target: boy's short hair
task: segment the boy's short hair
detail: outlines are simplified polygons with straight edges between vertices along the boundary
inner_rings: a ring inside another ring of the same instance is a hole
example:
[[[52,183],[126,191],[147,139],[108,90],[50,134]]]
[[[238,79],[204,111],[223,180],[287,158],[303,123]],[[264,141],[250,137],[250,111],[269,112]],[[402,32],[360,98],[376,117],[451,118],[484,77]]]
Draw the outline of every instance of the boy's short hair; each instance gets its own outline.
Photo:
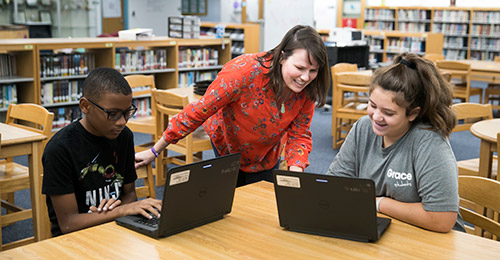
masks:
[[[117,94],[130,95],[132,92],[130,86],[121,73],[114,69],[106,67],[100,67],[92,70],[84,81],[83,85],[82,96],[95,101],[99,100],[101,95],[106,92],[116,93]]]

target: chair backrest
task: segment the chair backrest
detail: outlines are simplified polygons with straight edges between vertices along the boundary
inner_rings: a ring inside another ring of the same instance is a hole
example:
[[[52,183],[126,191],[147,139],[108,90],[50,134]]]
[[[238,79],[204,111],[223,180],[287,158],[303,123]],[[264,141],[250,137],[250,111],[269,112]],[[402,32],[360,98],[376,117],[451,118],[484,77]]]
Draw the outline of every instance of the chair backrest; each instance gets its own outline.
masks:
[[[154,97],[154,103],[152,103],[155,108],[157,118],[156,119],[157,124],[156,125],[157,130],[156,132],[157,136],[161,136],[163,132],[171,117],[181,112],[184,107],[189,104],[189,100],[187,96],[183,96],[164,90],[154,89],[152,92],[152,97]]]
[[[151,94],[152,90],[156,88],[155,84],[154,77],[153,75],[127,75],[129,76],[125,76],[125,78],[129,84],[132,89],[132,94],[134,98],[151,96],[151,103],[149,104],[154,104],[153,98]],[[155,113],[154,110],[155,108],[151,105],[151,107],[145,109],[151,109],[151,113],[153,117]],[[141,107],[138,107],[138,112],[141,111]]]
[[[466,102],[464,103],[458,103],[451,106],[452,109],[456,114],[458,122],[453,131],[454,132],[465,131],[469,130],[473,123],[484,120],[491,119],[493,118],[492,108],[491,104],[482,104]]]
[[[43,148],[52,134],[52,126],[54,117],[54,113],[50,112],[45,108],[39,105],[35,104],[27,103],[21,104],[9,104],[7,112],[5,124],[14,125],[28,130],[40,133],[48,137],[43,143]]]
[[[425,59],[435,62],[439,60],[444,60],[445,58],[443,54],[441,53],[427,53],[422,57]]]
[[[467,88],[470,83],[471,65],[460,61],[456,61],[438,60],[437,62],[436,60],[436,65],[440,70],[443,73],[447,73],[451,74],[451,77],[454,78],[460,77],[466,84],[467,82]]]
[[[335,85],[335,79],[334,75],[337,73],[346,72],[354,72],[358,70],[357,64],[345,63],[338,63],[332,66],[331,67],[331,71],[332,83],[332,87],[334,83]]]
[[[156,197],[153,177],[153,172],[152,165],[151,163],[144,166],[140,167],[136,169],[137,177],[139,179],[143,179],[144,183],[144,186],[136,187],[136,192],[137,198],[154,198]]]
[[[500,56],[495,56],[494,59],[495,62],[500,62]]]
[[[478,206],[486,208],[493,211],[494,215],[500,213],[500,182],[493,179],[476,176],[459,175],[458,177],[459,187],[459,195],[461,199],[478,205]],[[466,232],[482,236],[489,236],[483,231],[486,231],[496,236],[497,238],[500,237],[500,223],[490,218],[485,216],[483,210],[479,210],[480,212],[475,211],[469,207],[463,207],[461,201],[460,212],[465,222],[474,225],[474,229],[470,227],[466,226]],[[478,233],[476,229],[477,229],[482,231]]]

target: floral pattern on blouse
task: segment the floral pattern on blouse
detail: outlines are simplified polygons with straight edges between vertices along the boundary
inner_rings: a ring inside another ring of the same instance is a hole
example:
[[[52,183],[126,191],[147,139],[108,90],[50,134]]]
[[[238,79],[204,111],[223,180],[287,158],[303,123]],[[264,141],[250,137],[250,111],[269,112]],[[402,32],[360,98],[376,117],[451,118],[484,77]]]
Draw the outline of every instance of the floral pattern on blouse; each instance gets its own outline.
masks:
[[[257,172],[270,169],[275,166],[281,157],[282,139],[285,135],[285,160],[289,166],[297,166],[303,169],[309,165],[308,156],[312,148],[312,142],[310,126],[314,111],[315,103],[307,97],[305,92],[294,94],[284,103],[285,112],[281,114],[281,103],[278,108],[273,90],[267,86],[268,79],[265,75],[269,70],[261,66],[256,58],[266,53],[242,55],[228,62],[220,72],[201,99],[188,105],[177,116],[173,117],[164,133],[165,140],[169,143],[175,143],[180,139],[192,132],[202,124],[217,150],[222,155],[240,152],[242,156],[240,170],[247,172]]]

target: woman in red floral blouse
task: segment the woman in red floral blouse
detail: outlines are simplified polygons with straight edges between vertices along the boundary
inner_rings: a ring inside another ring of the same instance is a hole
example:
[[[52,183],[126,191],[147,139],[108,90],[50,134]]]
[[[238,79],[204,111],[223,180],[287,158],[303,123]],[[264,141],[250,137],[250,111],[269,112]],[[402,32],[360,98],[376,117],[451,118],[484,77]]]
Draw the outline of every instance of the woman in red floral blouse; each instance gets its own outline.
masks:
[[[262,180],[273,181],[272,170],[278,168],[283,141],[285,141],[285,159],[290,170],[302,171],[309,165],[308,156],[312,148],[310,126],[316,103],[319,108],[325,104],[330,78],[326,50],[323,42],[318,33],[311,27],[298,25],[288,31],[278,46],[267,52],[242,55],[226,63],[201,99],[186,106],[183,111],[171,120],[161,139],[154,145],[152,150],[136,153],[136,167],[149,163],[162,151],[171,143],[175,143],[203,124],[204,129],[210,137],[214,147],[214,151],[217,156],[240,152],[242,156],[238,181],[239,186]]]

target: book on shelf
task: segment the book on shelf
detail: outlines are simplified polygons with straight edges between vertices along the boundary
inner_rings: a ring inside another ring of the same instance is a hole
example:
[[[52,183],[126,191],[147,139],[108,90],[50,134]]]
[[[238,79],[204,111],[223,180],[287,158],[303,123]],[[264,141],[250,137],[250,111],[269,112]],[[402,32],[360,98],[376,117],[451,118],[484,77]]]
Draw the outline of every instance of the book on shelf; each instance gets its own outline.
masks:
[[[218,66],[218,50],[213,48],[179,48],[178,65],[179,68],[194,68],[214,66]]]
[[[53,131],[56,131],[63,127],[67,126],[68,125],[75,120],[82,117],[82,114],[79,106],[74,105],[76,106],[69,106],[54,108],[48,108],[47,110],[54,113],[53,127]]]
[[[46,82],[41,85],[41,101],[42,105],[53,104],[58,103],[73,102],[78,101],[82,94],[83,80],[61,80],[57,81]]]
[[[4,85],[0,85],[0,108],[4,108],[8,107],[9,104],[17,104],[18,100],[17,99],[17,89],[16,84],[2,84]]]
[[[133,100],[134,105],[137,107],[137,112],[134,116],[134,118],[138,118],[151,116],[152,111],[151,110],[150,97],[143,97],[141,98],[137,98]]]
[[[179,75],[178,87],[186,87],[193,86],[196,82],[200,81],[209,80],[214,80],[217,76],[218,70],[212,70],[210,71],[198,71],[180,72]]]
[[[0,54],[0,77],[6,77],[15,76],[17,75],[16,68],[16,57],[14,54],[8,53],[4,53],[6,54]]]
[[[166,49],[139,50],[134,50],[122,49],[115,52],[115,69],[121,72],[130,72],[139,71],[154,70],[167,69],[167,53]]]
[[[64,53],[59,53],[55,54],[40,54],[40,75],[42,78],[47,77],[59,77],[64,76],[85,75],[95,68],[95,55],[92,53],[72,53],[68,54]]]

